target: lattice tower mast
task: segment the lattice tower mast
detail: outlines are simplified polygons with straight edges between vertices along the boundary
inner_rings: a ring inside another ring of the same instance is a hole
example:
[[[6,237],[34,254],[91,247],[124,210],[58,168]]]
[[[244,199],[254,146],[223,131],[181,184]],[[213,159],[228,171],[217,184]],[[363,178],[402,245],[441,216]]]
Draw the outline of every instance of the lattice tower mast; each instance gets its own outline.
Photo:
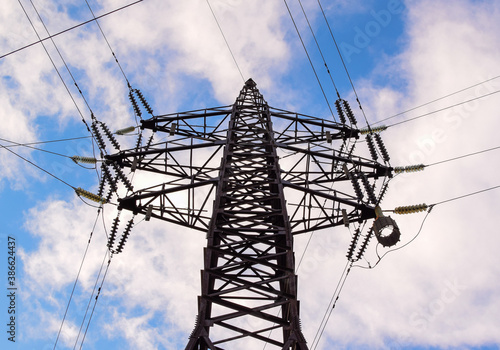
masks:
[[[271,117],[268,106],[252,81],[248,81],[234,104],[229,126],[211,224],[208,233],[208,243],[205,253],[205,264],[202,276],[202,294],[199,301],[199,319],[186,349],[211,349],[228,339],[212,341],[209,336],[210,327],[217,326],[239,333],[241,337],[249,336],[288,349],[308,349],[300,328],[292,234],[286,208],[275,141],[273,137]],[[283,332],[283,341],[274,341],[268,338],[268,332],[273,329]],[[251,324],[260,324],[259,329],[246,329]]]
[[[336,104],[342,124],[269,107],[253,80],[248,79],[234,105],[153,117],[142,121],[141,129],[154,132],[146,144],[139,139],[136,148],[106,156],[105,168],[112,166],[123,181],[127,182],[120,173],[121,168],[129,168],[133,172],[140,170],[161,174],[165,179],[162,184],[135,191],[129,183],[127,196],[119,199],[119,208],[145,215],[147,220],[155,218],[205,232],[207,236],[196,323],[185,350],[259,348],[266,344],[266,349],[308,349],[300,325],[292,235],[377,218],[376,207],[385,192],[385,179],[393,175],[387,153],[377,133],[376,137],[380,151],[376,151],[372,140],[368,141],[372,159],[353,156],[353,149],[360,132],[347,102],[339,99]],[[358,229],[347,257],[352,260],[356,250],[358,260],[374,232],[368,232],[362,242]],[[385,239],[399,239],[398,226],[389,218],[384,218],[376,228],[377,237],[385,227],[393,226],[393,233]],[[297,158],[284,169],[280,168],[278,150],[294,154]],[[172,140],[158,143],[152,141],[156,132],[166,133]],[[375,194],[375,180],[383,179],[381,193]],[[281,123],[279,131],[273,130],[273,120]],[[377,161],[377,154],[382,154],[385,165]],[[195,155],[201,150],[205,151],[203,158]],[[338,149],[332,146],[332,142],[339,142]],[[289,213],[285,199],[285,188],[287,195]],[[220,164],[213,164],[222,157]]]

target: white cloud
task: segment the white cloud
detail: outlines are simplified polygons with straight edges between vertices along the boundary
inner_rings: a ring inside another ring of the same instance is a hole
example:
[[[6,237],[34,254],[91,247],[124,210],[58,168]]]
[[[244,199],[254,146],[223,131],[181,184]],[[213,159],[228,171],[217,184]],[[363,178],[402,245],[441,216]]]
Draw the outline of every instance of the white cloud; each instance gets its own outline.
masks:
[[[500,342],[497,333],[500,306],[497,259],[498,240],[494,220],[498,194],[493,192],[435,207],[419,237],[404,249],[388,254],[375,270],[352,269],[319,348],[343,347],[390,346],[387,342],[444,347],[457,347]],[[498,74],[498,4],[493,1],[478,2],[412,1],[407,3],[406,46],[399,56],[380,63],[379,70],[362,81],[355,82],[370,120],[377,120]],[[131,348],[170,347],[185,341],[193,326],[202,265],[203,234],[153,221],[137,224],[123,253],[114,257],[99,302],[95,325],[107,325],[101,330],[96,326],[94,338],[125,339]],[[200,103],[210,97],[192,92],[208,81],[217,100],[232,102],[243,84],[205,1],[144,2],[100,21],[130,80],[153,98],[155,111],[172,112],[192,98]],[[44,323],[34,317],[27,322],[34,338],[51,336],[57,331],[95,216],[95,210],[76,200],[66,201],[50,198],[35,205],[27,214],[27,228],[40,242],[36,250],[19,252],[25,264],[25,302]],[[245,77],[252,76],[266,92],[279,85],[289,67],[296,43],[286,43],[285,37],[290,31],[288,14],[279,2],[213,1],[212,5]],[[383,135],[395,166],[418,162],[428,163],[497,145],[496,97],[387,130]],[[8,94],[2,94],[1,114],[6,116],[4,131],[17,141],[36,141],[40,114],[62,123],[80,119],[40,46],[2,60],[2,74],[12,76],[12,80],[2,82]],[[126,87],[97,31],[86,27],[58,38],[58,45],[78,74],[78,80],[98,117],[117,129],[132,122]],[[385,208],[425,202],[429,204],[497,184],[492,174],[498,171],[494,152],[483,156],[429,168],[425,173],[396,177],[384,204]],[[299,280],[302,322],[307,340],[311,342],[345,263],[345,255],[350,239],[348,232],[339,229],[316,233],[299,270]],[[76,303],[83,305],[93,286],[107,244],[100,220],[80,280]],[[47,18],[62,18],[49,23],[52,32],[76,23],[54,5],[42,4]],[[408,217],[397,217],[406,242],[417,233],[423,213]],[[405,91],[396,90],[391,82],[380,88],[380,71],[405,77]],[[293,97],[301,93],[294,88],[284,87],[288,97],[272,91],[268,100],[293,104]],[[65,338],[70,344],[81,309],[72,312]],[[440,103],[440,107],[489,91],[476,89]],[[1,158],[2,166],[11,170],[10,178],[20,171],[10,158]],[[11,18],[21,21],[20,11],[6,8],[2,24]],[[297,259],[308,237],[297,237]],[[105,209],[108,228],[116,212]],[[103,4],[102,12],[121,5],[115,2]],[[83,102],[77,96],[78,103],[88,118]],[[434,110],[431,105],[418,113]],[[8,38],[9,48],[17,46]],[[499,89],[496,80],[490,89]],[[377,260],[371,251],[371,264]]]

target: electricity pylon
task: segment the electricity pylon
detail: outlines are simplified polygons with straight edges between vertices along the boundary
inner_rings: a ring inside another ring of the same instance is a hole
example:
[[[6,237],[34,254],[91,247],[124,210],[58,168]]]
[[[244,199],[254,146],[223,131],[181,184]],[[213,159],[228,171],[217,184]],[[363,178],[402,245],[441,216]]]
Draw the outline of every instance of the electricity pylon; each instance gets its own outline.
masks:
[[[157,116],[141,121],[141,129],[152,134],[144,146],[140,138],[135,148],[106,156],[106,166],[112,165],[120,179],[127,184],[128,194],[119,200],[119,208],[145,215],[146,219],[155,218],[205,232],[207,238],[195,326],[185,350],[202,350],[257,348],[248,344],[266,344],[266,348],[303,350],[308,348],[301,330],[293,245],[293,235],[337,226],[361,223],[382,215],[376,208],[386,189],[386,180],[392,176],[388,154],[378,134],[368,130],[367,141],[372,158],[368,159],[353,155],[354,146],[361,133],[348,103],[340,98],[336,103],[340,123],[269,107],[253,80],[248,79],[234,104],[230,106]],[[140,170],[161,174],[161,184],[136,191],[120,172],[122,168],[128,168],[133,172]],[[360,258],[374,230],[367,233],[364,242],[358,244],[359,232],[358,228],[347,257],[351,260],[356,250]],[[384,227],[393,226],[393,232],[385,239],[399,238],[397,227],[391,218],[384,218],[376,229],[378,239]],[[154,138],[160,134],[166,136],[168,141],[155,143]],[[381,182],[380,193],[375,195],[375,184]],[[384,163],[377,162],[379,153]],[[371,135],[376,139],[377,150]]]

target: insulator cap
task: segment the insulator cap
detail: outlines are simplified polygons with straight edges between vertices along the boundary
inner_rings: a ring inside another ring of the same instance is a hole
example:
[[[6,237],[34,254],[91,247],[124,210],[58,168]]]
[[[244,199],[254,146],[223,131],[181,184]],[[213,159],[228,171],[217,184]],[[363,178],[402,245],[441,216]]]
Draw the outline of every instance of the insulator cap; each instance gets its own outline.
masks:
[[[394,209],[394,213],[399,214],[408,214],[415,213],[423,211],[425,211],[428,209],[428,205],[424,204],[417,204],[419,205],[403,206],[397,207]]]
[[[361,173],[361,179],[366,192],[369,199],[373,204],[377,203],[377,201],[373,188],[370,184],[368,180],[368,179],[364,173]]]
[[[153,110],[152,109],[144,97],[142,93],[139,89],[135,89],[135,91],[140,100],[144,107],[148,112],[148,113],[152,115],[153,114]]]
[[[76,155],[71,157],[71,159],[76,163],[96,164],[97,160],[96,158],[90,157],[79,156]]]
[[[107,200],[95,194],[83,189],[79,187],[75,189],[75,191],[79,196],[84,197],[95,202],[100,203],[107,203]]]
[[[363,201],[362,200],[364,196],[360,186],[358,180],[356,176],[352,175],[350,179],[353,186],[353,188],[359,201]]]
[[[388,127],[384,125],[379,126],[366,128],[361,129],[360,132],[362,135],[378,133],[379,132],[381,132],[387,129]]]
[[[121,135],[127,134],[133,132],[135,129],[134,125],[129,127],[117,130],[116,133],[116,134]]]

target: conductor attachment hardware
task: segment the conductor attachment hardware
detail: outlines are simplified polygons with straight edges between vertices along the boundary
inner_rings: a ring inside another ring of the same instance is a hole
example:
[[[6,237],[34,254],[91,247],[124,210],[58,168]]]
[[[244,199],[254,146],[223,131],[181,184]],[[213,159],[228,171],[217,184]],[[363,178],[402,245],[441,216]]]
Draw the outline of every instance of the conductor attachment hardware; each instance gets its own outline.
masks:
[[[399,242],[401,234],[399,229],[395,221],[390,217],[381,216],[383,217],[378,217],[375,221],[373,226],[375,234],[379,243],[385,247],[389,247],[393,246]]]

